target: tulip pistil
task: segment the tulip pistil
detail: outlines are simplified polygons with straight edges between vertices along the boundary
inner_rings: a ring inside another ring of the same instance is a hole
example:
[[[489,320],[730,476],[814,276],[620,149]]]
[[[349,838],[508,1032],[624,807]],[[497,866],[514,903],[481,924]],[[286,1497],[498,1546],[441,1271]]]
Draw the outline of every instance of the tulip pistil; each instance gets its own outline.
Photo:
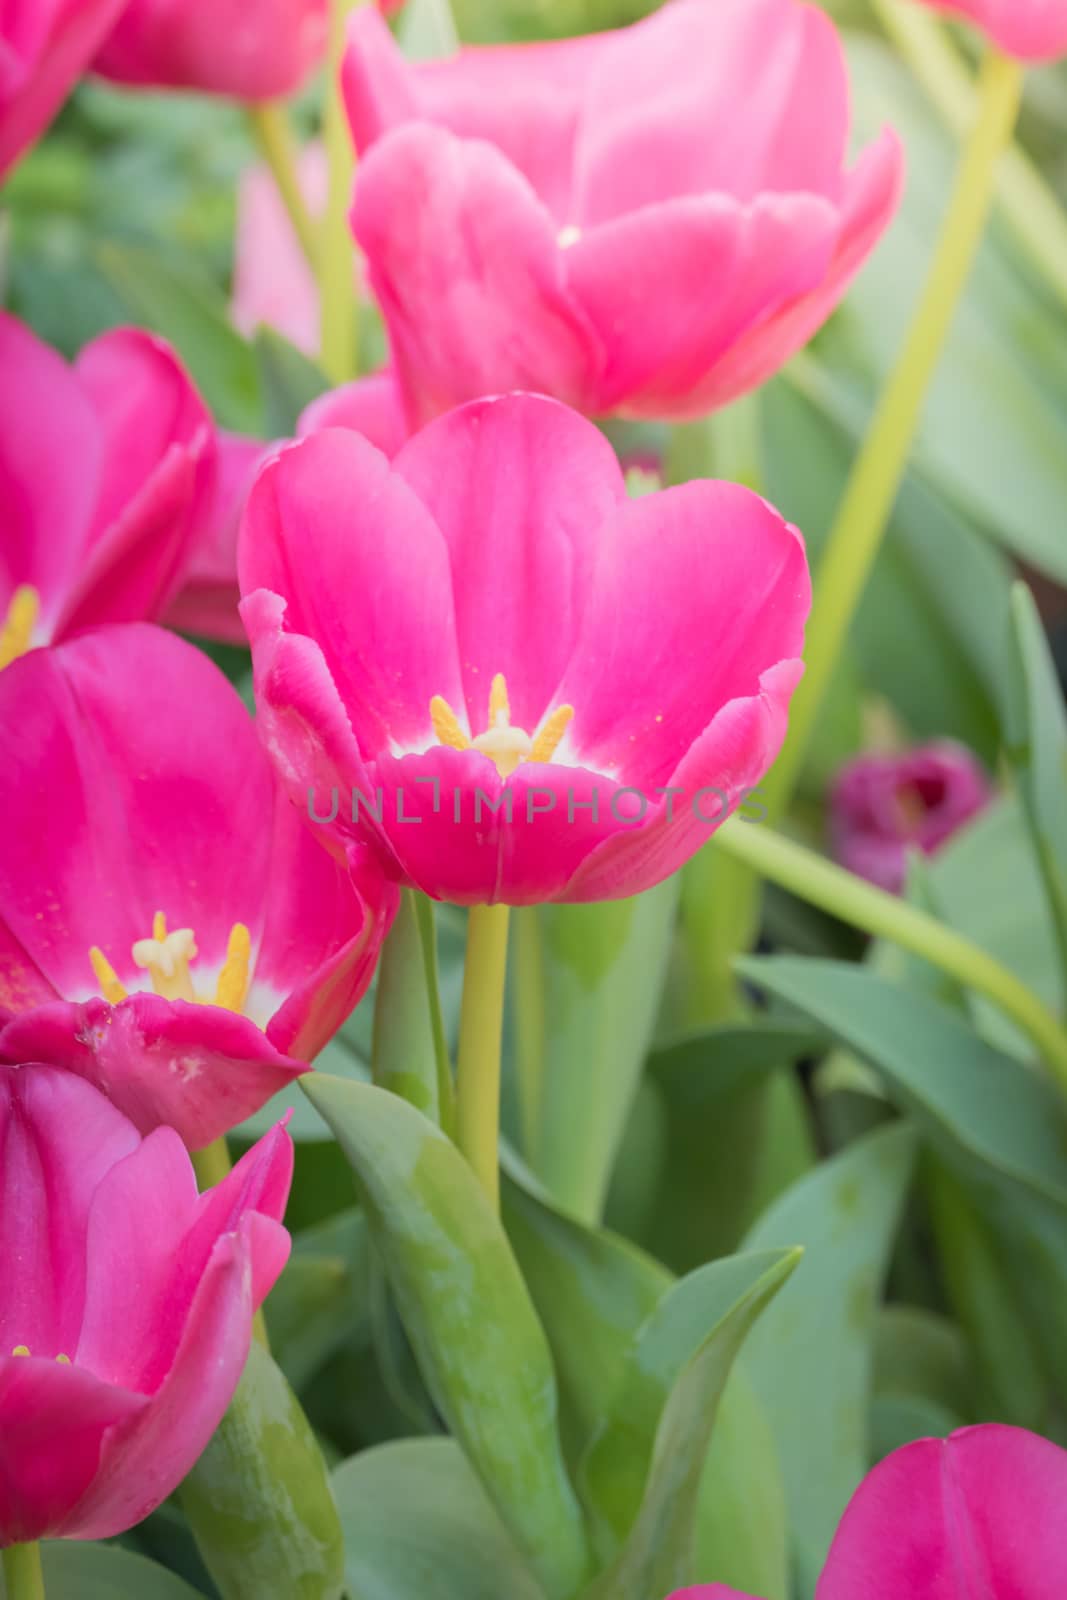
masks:
[[[214,996],[209,998],[196,995],[188,964],[198,955],[194,932],[191,928],[180,928],[168,933],[164,914],[159,910],[154,915],[152,937],[135,941],[130,952],[134,964],[150,974],[153,991],[164,999],[211,1004],[242,1014],[247,993],[251,960],[251,935],[246,925],[235,922],[229,935],[226,959],[218,978]],[[101,949],[93,945],[88,954],[104,999],[116,1005],[127,997],[127,991]]]
[[[504,674],[496,673],[490,688],[487,730],[472,738],[466,734],[453,710],[441,696],[433,696],[430,705],[431,722],[439,743],[458,750],[475,749],[491,758],[502,777],[508,778],[522,762],[547,762],[551,760],[574,714],[574,707],[562,704],[550,713],[533,736],[511,723],[510,705]]]
[[[0,670],[29,650],[40,610],[40,602],[38,592],[33,586],[24,584],[16,588],[11,598],[0,629]]]

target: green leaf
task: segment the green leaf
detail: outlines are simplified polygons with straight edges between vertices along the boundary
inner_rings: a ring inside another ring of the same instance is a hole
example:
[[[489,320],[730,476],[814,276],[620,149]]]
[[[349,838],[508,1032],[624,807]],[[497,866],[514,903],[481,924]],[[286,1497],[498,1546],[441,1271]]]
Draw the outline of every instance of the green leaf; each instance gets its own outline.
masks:
[[[519,914],[540,934],[540,985],[523,985],[516,993],[518,1032],[539,1040],[540,1082],[525,1098],[524,1148],[529,1164],[566,1209],[592,1222],[599,1218],[656,1019],[666,971],[678,892],[677,876],[636,898],[590,905],[545,905]]]
[[[341,1346],[370,1335],[365,1300],[370,1268],[370,1250],[364,1217],[357,1209],[351,1208],[294,1236],[292,1257],[266,1303],[265,1311],[273,1356],[294,1389],[300,1390]]]
[[[99,245],[98,258],[103,272],[125,302],[133,318],[144,323],[173,344],[217,421],[229,429],[262,436],[265,421],[260,393],[256,357],[251,347],[236,333],[228,321],[225,305],[212,287],[174,269],[164,254],[148,247],[110,242]]]
[[[639,1600],[693,1580],[701,1486],[718,1405],[733,1362],[752,1325],[801,1260],[799,1249],[756,1252],[715,1262],[675,1284],[637,1336],[615,1409],[587,1455],[583,1475],[585,1492],[598,1517],[602,1540],[626,1538],[617,1559],[589,1590],[589,1600]]]
[[[317,365],[273,328],[263,324],[255,332],[253,343],[263,401],[266,436],[273,438],[290,438],[295,434],[298,420],[304,409],[330,387],[328,378]]]
[[[780,1198],[749,1233],[747,1249],[802,1244],[805,1254],[801,1267],[754,1330],[745,1351],[745,1365],[774,1429],[782,1464],[802,1589],[813,1587],[841,1513],[868,1468],[867,1416],[876,1315],[895,1233],[912,1171],[915,1140],[909,1129],[898,1125],[867,1136],[805,1176]]]
[[[792,1591],[787,1504],[779,1454],[770,1421],[748,1375],[744,1351],[730,1374],[722,1395],[701,1484],[694,1569],[700,1580],[712,1580],[768,1600],[789,1600]]]
[[[380,1250],[420,1369],[433,1397],[550,1600],[568,1600],[586,1571],[587,1553],[578,1505],[564,1466],[559,1440],[557,1390],[547,1341],[502,1228],[469,1166],[438,1128],[400,1098],[375,1087],[345,1082],[317,1073],[303,1080],[303,1088],[333,1129],[356,1173],[371,1229]]]
[[[450,1439],[402,1440],[359,1453],[334,1471],[333,1484],[345,1535],[347,1588],[351,1600],[503,1600],[543,1600],[543,1593],[526,1568],[514,1544],[458,1445]]]
[[[1030,589],[1018,583],[1012,593],[1011,663],[1006,689],[1006,755],[1020,792],[1036,858],[1040,868],[1061,958],[1067,973],[1067,708],[1046,635]]]
[[[44,1543],[41,1552],[46,1593],[57,1600],[202,1600],[201,1592],[156,1563],[116,1546],[91,1543],[61,1541]],[[7,1594],[2,1573],[0,1573],[0,1598]]]
[[[401,46],[408,59],[414,61],[430,60],[450,55],[459,49],[460,40],[449,0],[408,0],[401,17],[398,29],[398,35]]]
[[[224,1600],[340,1600],[343,1587],[343,1545],[340,1525],[323,1458],[302,1410],[281,1372],[264,1348],[254,1341],[240,1384],[223,1421],[182,1487],[181,1499],[200,1552]]]

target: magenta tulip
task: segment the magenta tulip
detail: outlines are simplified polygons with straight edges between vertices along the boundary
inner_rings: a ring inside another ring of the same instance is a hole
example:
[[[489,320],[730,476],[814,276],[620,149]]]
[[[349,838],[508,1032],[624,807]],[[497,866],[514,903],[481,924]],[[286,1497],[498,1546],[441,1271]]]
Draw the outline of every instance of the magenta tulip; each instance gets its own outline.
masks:
[[[398,897],[368,853],[353,847],[344,863],[333,860],[277,786],[247,710],[216,667],[190,644],[147,624],[93,630],[62,647],[32,653],[0,675],[0,722],[6,733],[0,795],[0,1060],[43,1060],[68,1067],[101,1087],[142,1132],[167,1123],[194,1149],[209,1144],[292,1082],[344,1021],[367,988]]]
[[[76,80],[119,15],[126,0],[6,0],[0,11],[0,177],[48,126]]]
[[[867,1476],[845,1511],[816,1590],[816,1600],[1026,1600],[1049,1600],[1067,1593],[1067,1527],[1062,1510],[1067,1502],[1067,1452],[1043,1438],[1018,1428],[986,1424],[959,1431],[947,1439],[923,1439],[894,1451]],[[677,1592],[667,1600],[754,1600],[715,1583]]]
[[[319,295],[315,273],[295,232],[268,165],[256,164],[244,171],[238,184],[231,315],[236,328],[251,337],[261,324],[276,329],[297,348],[315,358],[321,342]],[[300,151],[296,174],[309,216],[318,223],[327,201],[328,169],[323,145],[311,142]]]
[[[459,903],[581,901],[627,895],[660,881],[691,855],[766,772],[783,738],[811,594],[802,540],[763,499],[733,484],[698,482],[630,501],[614,451],[592,424],[548,398],[518,395],[469,404],[423,429],[390,461],[358,434],[327,429],[286,449],[263,469],[249,498],[238,551],[243,615],[252,644],[259,726],[282,775],[335,849],[365,839],[392,878]]]
[[[980,764],[968,749],[947,740],[899,753],[865,754],[850,762],[837,775],[829,796],[829,824],[832,850],[837,860],[851,871],[895,894],[904,888],[909,850],[932,856],[986,806],[991,796],[990,784]]]
[[[448,61],[407,65],[378,15],[364,8],[353,18],[344,79],[351,125],[364,159],[353,214],[414,422],[422,422],[462,400],[517,388],[546,392],[589,414],[680,419],[702,415],[763,382],[823,324],[891,219],[901,186],[902,152],[889,131],[845,170],[849,120],[847,73],[839,38],[822,9],[792,0],[675,0],[633,27],[573,41],[464,50]]]
[[[0,1546],[47,1538],[99,1539],[121,1533],[148,1515],[174,1490],[199,1457],[228,1407],[250,1349],[252,1317],[284,1267],[290,1243],[282,1221],[292,1174],[292,1142],[281,1125],[260,1141],[219,1186],[199,1196],[191,1163],[175,1132],[163,1127],[145,1138],[100,1092],[74,1075],[42,1064],[0,1069]]]
[[[4,538],[0,547],[0,669],[33,646],[61,639],[93,624],[161,616],[180,583],[192,556],[194,535],[212,494],[216,467],[214,430],[204,406],[173,352],[160,340],[131,328],[105,334],[84,348],[73,369],[15,319],[0,312],[0,502],[4,509]]]
[[[209,0],[128,0],[119,20],[94,61],[94,71],[124,84],[189,89],[255,102],[287,95],[298,89],[326,50],[328,0]]]
[[[919,0],[934,9],[967,19],[980,27],[1003,52],[1026,61],[1052,60],[1067,54],[1067,3],[1063,0]]]

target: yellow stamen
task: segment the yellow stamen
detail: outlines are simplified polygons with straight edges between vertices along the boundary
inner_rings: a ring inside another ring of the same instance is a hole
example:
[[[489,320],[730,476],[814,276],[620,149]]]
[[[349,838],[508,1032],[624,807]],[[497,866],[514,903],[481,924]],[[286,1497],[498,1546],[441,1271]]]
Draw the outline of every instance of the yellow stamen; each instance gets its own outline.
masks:
[[[230,931],[226,960],[217,983],[215,1002],[218,1006],[237,1013],[242,1013],[247,990],[251,953],[250,932],[244,924],[236,923]]]
[[[166,940],[167,934],[167,928],[165,915],[161,910],[154,913],[152,938],[161,944]]]
[[[23,584],[16,588],[10,600],[0,633],[0,670],[29,650],[40,610],[39,592],[32,586]]]
[[[549,762],[556,751],[575,713],[572,705],[565,704],[556,708],[544,722],[534,739],[529,758],[530,762]]]
[[[440,696],[435,695],[430,701],[430,710],[431,720],[435,735],[439,743],[458,750],[464,750],[470,747],[470,741],[448,703]]]
[[[112,1004],[117,1004],[127,997],[127,991],[119,980],[115,971],[99,947],[93,946],[89,952],[89,957],[102,997]]]
[[[12,1357],[29,1357],[31,1352],[26,1345],[19,1345],[13,1348],[12,1353]]]
[[[490,692],[488,715],[488,729],[510,725],[510,706],[505,677],[501,672],[493,676]]]

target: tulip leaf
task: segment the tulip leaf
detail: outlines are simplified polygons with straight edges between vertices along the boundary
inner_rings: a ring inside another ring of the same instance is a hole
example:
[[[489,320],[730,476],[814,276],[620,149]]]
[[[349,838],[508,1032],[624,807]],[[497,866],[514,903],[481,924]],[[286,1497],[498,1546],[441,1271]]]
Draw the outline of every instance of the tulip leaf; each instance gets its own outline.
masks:
[[[378,1245],[421,1371],[432,1396],[550,1600],[569,1598],[586,1572],[587,1552],[578,1504],[564,1466],[558,1431],[558,1397],[548,1344],[504,1232],[468,1164],[438,1128],[404,1100],[374,1086],[346,1082],[317,1073],[302,1081],[306,1093],[333,1129],[356,1174],[373,1237]]]
[[[537,967],[531,979],[520,946],[515,998],[523,1108],[523,1147],[530,1166],[567,1210],[592,1222],[600,1217],[615,1158],[638,1085],[661,998],[677,902],[677,876],[635,898],[589,905],[547,905],[520,912]],[[532,1051],[528,1069],[522,1066],[523,1047]]]
[[[345,1536],[347,1589],[350,1600],[503,1600],[543,1600],[543,1595],[459,1446],[452,1439],[405,1439],[366,1450],[344,1462],[332,1477]]]
[[[293,1388],[299,1391],[342,1346],[356,1342],[362,1334],[370,1336],[365,1299],[370,1270],[370,1249],[364,1216],[353,1207],[294,1236],[292,1257],[266,1303],[265,1312],[273,1356]]]
[[[265,324],[256,328],[252,345],[258,369],[264,409],[266,437],[287,439],[295,435],[299,418],[304,409],[330,388],[329,380],[319,366],[275,329]]]
[[[587,1455],[583,1475],[585,1494],[598,1517],[601,1539],[626,1537],[617,1558],[588,1591],[588,1600],[640,1600],[694,1579],[700,1491],[719,1402],[734,1360],[751,1327],[800,1261],[800,1250],[757,1251],[710,1264],[673,1286],[636,1338],[615,1408]]]
[[[324,1461],[306,1417],[279,1368],[260,1344],[253,1342],[244,1374],[223,1421],[182,1487],[181,1500],[201,1555],[224,1600],[340,1600],[343,1588],[343,1539]]]
[[[1041,872],[1062,962],[1067,973],[1067,713],[1057,671],[1032,593],[1023,583],[1013,589],[1010,663],[1006,699],[1006,755],[1019,789],[1035,854]]]
[[[406,57],[412,61],[430,60],[448,56],[459,49],[460,39],[449,0],[408,0],[400,20],[398,32],[400,43]]]
[[[432,1120],[450,1128],[453,1111],[453,1092],[438,991],[432,904],[423,897],[417,904],[414,891],[404,890],[378,968],[371,1061],[375,1083],[401,1096]]]
[[[202,1600],[202,1592],[165,1568],[140,1555],[113,1545],[61,1541],[44,1543],[41,1548],[42,1564],[46,1594],[59,1600]],[[6,1597],[4,1578],[0,1572],[0,1597]]]
[[[224,300],[211,285],[175,268],[164,253],[146,246],[109,241],[97,247],[100,267],[137,322],[142,322],[171,343],[187,367],[204,400],[220,425],[241,432],[262,436],[265,427],[256,357],[252,347],[236,333],[229,321]]]
[[[806,1252],[801,1267],[754,1330],[745,1351],[745,1365],[772,1424],[780,1453],[803,1590],[812,1588],[842,1511],[868,1467],[867,1416],[877,1310],[893,1241],[913,1167],[914,1137],[907,1127],[896,1125],[867,1136],[807,1174],[773,1204],[747,1236],[746,1247],[753,1250],[800,1243]]]

